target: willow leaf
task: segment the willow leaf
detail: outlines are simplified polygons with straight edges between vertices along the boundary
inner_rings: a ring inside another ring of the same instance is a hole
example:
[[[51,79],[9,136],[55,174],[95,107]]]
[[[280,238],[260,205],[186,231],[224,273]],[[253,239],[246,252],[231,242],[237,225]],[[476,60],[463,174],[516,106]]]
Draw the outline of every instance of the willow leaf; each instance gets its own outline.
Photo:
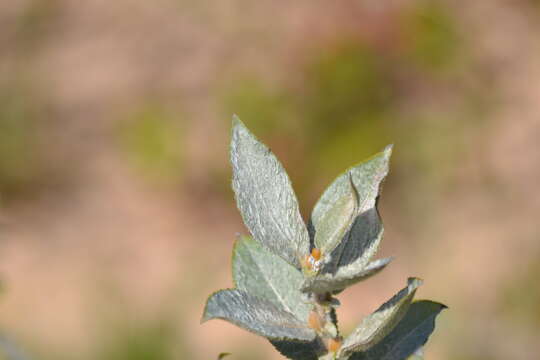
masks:
[[[216,318],[223,319],[254,333],[272,339],[284,339],[306,341],[312,341],[315,337],[315,332],[306,326],[306,323],[301,321],[292,314],[278,307],[269,301],[252,295],[237,289],[229,289],[219,291],[213,294],[208,298],[203,315],[202,322]]]
[[[411,277],[408,281],[408,286],[403,289],[394,296],[373,313],[367,316],[353,332],[353,333],[346,338],[341,349],[340,353],[345,356],[354,352],[360,351],[364,351],[377,343],[385,337],[393,329],[406,313],[418,286],[421,285],[421,280]]]
[[[306,322],[311,308],[303,299],[299,289],[303,280],[303,276],[300,271],[275,254],[271,253],[250,237],[242,236],[237,239],[233,252],[233,278],[237,288],[258,297],[268,300],[277,306],[293,314],[302,321]]]
[[[334,273],[340,268],[346,266],[352,266],[356,268],[362,268],[367,266],[376,253],[383,236],[384,230],[377,210],[373,208],[357,216],[352,225],[339,244],[330,255],[330,259],[323,264],[322,273]]]
[[[290,181],[283,167],[271,151],[252,134],[237,117],[234,117],[230,150],[230,155],[233,171],[232,186],[236,196],[236,202],[244,221],[250,232],[256,240],[294,266],[300,268],[299,258],[309,253],[309,238],[306,227],[299,212],[299,206]]]
[[[425,300],[412,302],[404,317],[390,333],[381,341],[366,351],[354,353],[348,360],[402,360],[423,359],[422,351],[419,351],[427,341],[435,327],[435,320],[438,315],[446,306],[436,302]]]
[[[339,244],[347,232],[351,227],[357,212],[358,202],[358,197],[351,180],[349,183],[349,191],[331,205],[325,213],[321,217],[318,223],[314,238],[314,243],[315,247],[320,249],[323,254],[331,253]]]
[[[343,238],[336,250],[331,256],[332,262],[330,271],[334,271],[338,267],[352,262],[369,250],[365,263],[373,256],[378,246],[382,231],[382,226],[376,210],[376,202],[381,189],[381,184],[388,173],[389,162],[392,151],[392,146],[387,146],[386,149],[364,162],[352,167],[338,177],[334,181],[324,192],[314,207],[310,220],[310,235],[315,238],[327,213],[345,196],[350,192],[350,184],[351,180],[357,193],[358,199],[358,204],[354,218],[353,224],[349,231]],[[370,236],[365,236],[365,229],[369,225],[368,232]]]
[[[364,280],[376,274],[385,268],[393,258],[384,258],[372,262],[367,266],[362,268],[351,266],[346,266],[339,268],[335,275],[328,273],[319,275],[311,278],[308,278],[303,282],[301,290],[305,292],[325,293],[329,292],[333,293],[344,289],[354,284]]]
[[[320,354],[324,353],[326,349],[319,339],[316,339],[310,342],[304,342],[285,340],[270,340],[271,343],[281,354],[290,359],[297,360],[317,360]]]

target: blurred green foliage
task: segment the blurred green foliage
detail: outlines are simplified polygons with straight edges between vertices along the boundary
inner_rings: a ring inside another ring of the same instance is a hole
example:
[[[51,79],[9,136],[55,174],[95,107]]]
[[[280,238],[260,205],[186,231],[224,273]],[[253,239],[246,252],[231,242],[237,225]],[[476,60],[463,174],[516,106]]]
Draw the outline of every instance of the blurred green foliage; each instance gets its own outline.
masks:
[[[406,55],[415,63],[426,70],[435,70],[439,71],[446,67],[450,67],[456,63],[461,53],[462,45],[459,38],[456,25],[449,12],[440,2],[426,1],[420,1],[407,12],[403,14],[403,18],[401,32],[405,44],[404,51]]]
[[[247,77],[235,81],[233,85],[224,90],[222,97],[222,106],[225,113],[230,114],[238,113],[245,117],[253,120],[253,130],[267,135],[276,134],[280,132],[286,124],[287,119],[291,113],[291,105],[286,96],[287,94],[281,89],[272,89],[256,77]]]
[[[336,174],[353,164],[375,152],[380,150],[393,141],[391,131],[390,115],[397,101],[395,87],[393,83],[391,66],[383,56],[361,42],[348,42],[331,47],[331,52],[324,52],[311,63],[305,65],[304,73],[305,79],[305,93],[297,102],[306,123],[305,127],[308,132],[309,146],[308,153],[312,163],[310,167],[324,173]]]
[[[107,336],[99,343],[103,345],[98,351],[96,358],[103,360],[170,360],[182,358],[190,359],[191,357],[183,342],[182,338],[178,333],[174,325],[173,316],[168,320],[156,321],[148,323],[140,320],[134,321],[123,321],[112,325],[108,330],[103,332]]]
[[[18,83],[0,84],[0,193],[3,200],[8,200],[31,192],[37,189],[45,180],[46,163],[43,150],[39,136],[44,108],[40,101],[38,96],[32,96],[33,91]]]
[[[305,81],[304,87],[306,92],[301,104],[310,125],[315,127],[314,134],[317,138],[323,138],[331,134],[342,132],[348,128],[352,121],[356,121],[360,118],[380,117],[381,113],[388,111],[395,101],[395,96],[392,84],[391,71],[385,58],[374,50],[361,42],[355,41],[332,46],[330,52],[323,51],[319,57],[314,59],[312,63],[308,63],[304,71]]]
[[[24,55],[28,55],[29,52],[34,50],[43,44],[44,39],[50,34],[60,13],[60,5],[58,0],[32,0],[26,2],[24,9],[20,14],[15,25],[15,30],[14,34],[15,38],[14,45],[17,51]]]
[[[237,113],[253,131],[270,144],[275,153],[292,169],[290,173],[305,214],[310,211],[310,206],[315,200],[312,195],[319,192],[334,174],[380,150],[390,143],[396,144],[393,171],[393,179],[388,185],[390,191],[398,190],[394,196],[421,213],[431,211],[425,199],[437,199],[436,194],[452,187],[460,158],[466,157],[470,148],[467,143],[467,135],[485,115],[485,105],[492,97],[492,93],[477,90],[481,87],[467,76],[474,69],[472,63],[468,63],[467,47],[458,35],[456,22],[451,12],[441,4],[423,1],[418,1],[407,6],[400,16],[399,39],[384,48],[351,36],[335,39],[295,69],[299,75],[291,80],[287,78],[280,84],[271,86],[256,77],[244,82],[235,81],[221,99],[227,122],[232,113]],[[422,188],[427,196],[413,198],[402,189],[410,189],[416,186]],[[298,124],[298,128],[291,126],[291,122]],[[222,181],[228,185],[228,177]],[[312,181],[316,173],[317,182]]]
[[[158,104],[148,104],[130,114],[125,121],[121,121],[118,131],[121,147],[132,165],[141,170],[143,174],[154,180],[174,183],[181,180],[183,160],[183,129],[180,123],[181,115],[177,112]]]
[[[540,287],[530,285],[537,283],[540,272],[540,262],[535,261],[526,265],[524,272],[518,277],[513,277],[510,283],[507,284],[499,305],[499,310],[508,316],[510,322],[515,322],[528,327],[531,332],[540,334]],[[536,260],[540,257],[536,255]]]

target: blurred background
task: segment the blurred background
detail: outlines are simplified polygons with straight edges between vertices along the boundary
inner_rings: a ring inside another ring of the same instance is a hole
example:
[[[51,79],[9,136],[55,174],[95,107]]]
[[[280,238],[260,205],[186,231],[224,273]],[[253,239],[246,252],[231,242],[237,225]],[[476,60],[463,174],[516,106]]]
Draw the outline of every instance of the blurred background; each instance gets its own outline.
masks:
[[[427,359],[537,359],[540,352],[540,233],[538,229],[540,166],[540,2],[536,0],[457,2],[453,1],[299,0],[293,2],[258,0],[183,1],[179,0],[127,1],[14,0],[0,2],[0,280],[0,330],[33,359],[124,360],[215,359],[220,352],[232,352],[231,360],[281,359],[268,342],[220,320],[198,325],[206,297],[215,289],[231,287],[230,254],[236,233],[245,232],[231,192],[228,146],[231,115],[235,113],[277,154],[289,172],[306,218],[321,191],[345,168],[394,143],[394,156],[379,207],[387,230],[379,256],[397,256],[383,273],[342,293],[339,323],[345,333],[405,284],[407,276],[419,276],[426,281],[416,296],[444,302],[451,308],[439,316],[438,327],[425,351]]]

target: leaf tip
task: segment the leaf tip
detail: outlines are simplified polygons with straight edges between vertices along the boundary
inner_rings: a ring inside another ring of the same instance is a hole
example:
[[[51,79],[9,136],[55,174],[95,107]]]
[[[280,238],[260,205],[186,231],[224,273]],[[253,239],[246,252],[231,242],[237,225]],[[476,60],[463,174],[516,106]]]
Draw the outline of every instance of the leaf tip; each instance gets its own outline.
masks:
[[[219,313],[218,309],[216,302],[216,296],[225,290],[218,290],[209,295],[206,301],[202,316],[200,321],[200,325],[210,320],[221,317],[219,315]]]
[[[206,311],[206,307],[202,315],[200,320],[200,324],[202,324],[212,319],[211,318],[211,317],[207,315]]]
[[[237,141],[237,137],[241,135],[244,132],[250,134],[249,130],[247,128],[240,118],[235,114],[232,118],[231,130],[232,138],[233,143]]]
[[[423,284],[423,280],[419,278],[415,277],[409,277],[407,280],[409,288],[414,289],[422,285]]]
[[[205,309],[204,307],[203,313],[200,320],[200,324],[202,324],[212,319],[212,315],[211,317],[208,313],[208,302],[209,302],[212,295],[207,299],[207,301],[205,305]]]
[[[440,311],[447,309],[448,309],[450,308],[446,305],[438,302],[434,302],[440,309]]]
[[[240,119],[238,116],[239,115],[233,114],[232,119],[232,127],[235,127],[237,125],[243,125],[242,121]]]

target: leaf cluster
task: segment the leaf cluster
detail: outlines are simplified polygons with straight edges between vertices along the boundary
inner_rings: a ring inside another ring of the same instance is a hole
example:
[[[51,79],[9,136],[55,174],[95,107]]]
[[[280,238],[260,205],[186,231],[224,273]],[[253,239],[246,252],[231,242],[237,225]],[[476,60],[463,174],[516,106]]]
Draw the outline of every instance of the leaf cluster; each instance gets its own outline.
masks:
[[[371,314],[364,318],[353,332],[344,338],[339,331],[335,308],[340,305],[335,296],[348,287],[380,272],[390,263],[391,257],[373,260],[383,235],[383,226],[376,206],[383,181],[388,174],[391,146],[367,160],[350,168],[334,180],[316,203],[307,224],[302,220],[297,199],[284,168],[271,151],[252,134],[238,118],[234,116],[230,152],[233,175],[232,185],[239,210],[251,236],[239,236],[234,246],[232,265],[234,288],[217,291],[209,297],[204,310],[203,321],[216,318],[223,319],[254,333],[267,338],[283,355],[295,360],[339,359],[362,360],[375,359],[398,360],[421,356],[421,349],[434,329],[435,318],[445,306],[431,301],[412,301],[416,291],[423,281],[416,278],[409,278],[406,286]]]

